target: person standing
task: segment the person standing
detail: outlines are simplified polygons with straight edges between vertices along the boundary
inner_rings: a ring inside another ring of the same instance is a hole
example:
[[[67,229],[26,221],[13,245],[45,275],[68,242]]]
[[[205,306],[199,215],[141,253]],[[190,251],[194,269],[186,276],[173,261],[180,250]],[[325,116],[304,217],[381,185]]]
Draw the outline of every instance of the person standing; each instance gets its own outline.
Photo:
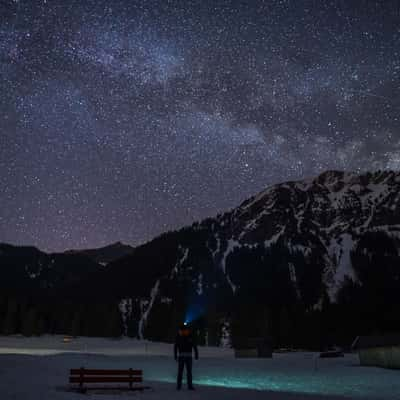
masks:
[[[192,362],[193,350],[195,355],[195,359],[198,360],[198,349],[193,335],[191,330],[187,324],[184,324],[179,327],[174,346],[174,357],[178,364],[177,386],[177,390],[180,390],[182,386],[183,371],[186,367],[187,381],[187,385],[189,390],[194,390],[192,379]]]

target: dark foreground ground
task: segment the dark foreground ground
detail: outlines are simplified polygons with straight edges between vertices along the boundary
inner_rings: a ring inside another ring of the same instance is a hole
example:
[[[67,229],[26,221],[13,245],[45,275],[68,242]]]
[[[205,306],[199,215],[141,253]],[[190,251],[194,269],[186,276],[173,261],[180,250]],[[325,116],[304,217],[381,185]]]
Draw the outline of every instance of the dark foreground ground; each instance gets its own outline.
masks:
[[[400,371],[360,367],[357,356],[351,355],[336,359],[318,359],[315,353],[275,354],[273,359],[254,359],[240,360],[234,359],[230,351],[222,351],[218,349],[200,349],[201,358],[194,366],[196,392],[189,392],[184,388],[180,393],[175,390],[176,365],[171,355],[170,345],[145,343],[126,339],[120,341],[80,338],[71,344],[64,344],[59,337],[37,338],[33,339],[0,337],[0,400],[62,400],[83,399],[88,397],[108,400],[113,399],[130,398],[154,400],[187,399],[226,400],[246,399],[251,400],[267,399],[272,400],[296,400],[377,399],[398,400],[400,391]],[[68,379],[69,369],[82,367],[90,368],[137,368],[143,370],[146,383],[151,389],[144,392],[95,391],[85,395],[69,391]]]

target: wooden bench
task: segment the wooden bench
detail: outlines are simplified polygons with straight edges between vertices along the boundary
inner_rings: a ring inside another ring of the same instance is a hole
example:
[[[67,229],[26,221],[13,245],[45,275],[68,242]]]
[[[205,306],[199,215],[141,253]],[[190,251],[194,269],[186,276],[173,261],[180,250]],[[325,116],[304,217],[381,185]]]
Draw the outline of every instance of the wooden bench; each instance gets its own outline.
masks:
[[[87,369],[82,367],[82,368],[70,370],[69,382],[72,384],[80,384],[75,388],[84,393],[88,390],[94,389],[99,390],[106,390],[110,389],[115,390],[142,390],[150,388],[142,385],[143,375],[142,370],[136,370],[130,369],[122,370],[112,369],[114,370],[102,369]],[[84,384],[92,384],[94,383],[128,383],[128,386],[116,386],[106,385],[101,386],[95,385],[88,386]]]

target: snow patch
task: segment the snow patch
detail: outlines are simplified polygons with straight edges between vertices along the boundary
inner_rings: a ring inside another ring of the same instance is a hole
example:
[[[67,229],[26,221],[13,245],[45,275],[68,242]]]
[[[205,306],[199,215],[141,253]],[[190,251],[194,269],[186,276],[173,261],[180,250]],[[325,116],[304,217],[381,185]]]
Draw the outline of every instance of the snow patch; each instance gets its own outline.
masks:
[[[203,279],[203,275],[201,272],[198,277],[197,286],[197,287],[196,291],[199,296],[203,294],[203,282],[202,284]]]
[[[255,204],[261,200],[271,192],[275,189],[274,185],[273,187],[268,188],[257,195],[247,204],[241,207],[242,211],[242,212],[240,215],[246,212]]]
[[[119,304],[119,309],[120,311],[123,324],[123,335],[127,337],[127,330],[128,330],[127,326],[127,322],[131,317],[133,309],[132,303],[132,299],[131,298],[127,298],[125,299],[121,299],[120,303]]]
[[[306,257],[311,255],[312,251],[310,247],[299,244],[294,244],[296,245],[289,244],[289,246],[288,246],[291,250],[293,252],[297,251],[302,253]]]
[[[177,276],[179,269],[183,264],[186,260],[188,258],[189,250],[188,248],[183,249],[180,245],[179,247],[179,251],[183,252],[182,256],[178,259],[174,267],[171,272],[170,276],[171,280],[176,274]]]
[[[171,304],[172,302],[172,298],[166,297],[161,297],[161,300],[160,300],[162,304]]]
[[[236,285],[234,285],[229,276],[226,272],[226,260],[228,256],[235,248],[240,247],[241,247],[241,244],[237,241],[229,238],[228,242],[227,247],[222,257],[221,263],[221,267],[226,277],[228,282],[232,289],[233,293],[235,293],[236,289]]]
[[[40,275],[42,271],[42,266],[43,265],[39,264],[39,268],[36,272],[30,271],[30,269],[29,265],[26,265],[25,267],[25,271],[28,275],[30,279],[35,279],[40,276]]]
[[[265,249],[271,246],[276,243],[285,230],[285,226],[283,226],[279,232],[278,232],[269,239],[264,242]]]
[[[350,254],[355,244],[350,233],[344,233],[336,239],[332,240],[328,249],[329,256],[336,268],[332,278],[332,282],[328,282],[328,294],[331,301],[335,301],[337,293],[343,284],[346,277],[350,278],[351,280],[356,281],[356,277],[353,270],[351,260]]]
[[[299,299],[301,298],[301,294],[299,289],[297,279],[295,267],[293,263],[289,263],[288,266],[290,279],[295,289],[298,300]]]
[[[231,331],[230,322],[226,320],[225,319],[222,323],[221,330],[220,347],[225,348],[230,348],[232,347],[232,343],[230,331]]]
[[[240,243],[238,241],[231,239],[229,239],[228,242],[227,247],[222,257],[221,263],[221,267],[225,275],[226,271],[226,260],[229,254],[237,247],[241,247]]]
[[[236,285],[232,282],[229,275],[226,275],[227,280],[229,284],[231,287],[233,293],[235,293],[237,289]]]
[[[313,309],[315,311],[322,311],[323,305],[323,299],[322,296],[316,304],[314,304]]]
[[[144,327],[147,323],[147,319],[153,305],[156,297],[159,291],[160,280],[157,280],[156,284],[154,286],[151,291],[150,297],[150,301],[147,301],[147,303],[143,303],[145,308],[143,312],[139,322],[138,333],[140,339],[144,339],[143,332]]]

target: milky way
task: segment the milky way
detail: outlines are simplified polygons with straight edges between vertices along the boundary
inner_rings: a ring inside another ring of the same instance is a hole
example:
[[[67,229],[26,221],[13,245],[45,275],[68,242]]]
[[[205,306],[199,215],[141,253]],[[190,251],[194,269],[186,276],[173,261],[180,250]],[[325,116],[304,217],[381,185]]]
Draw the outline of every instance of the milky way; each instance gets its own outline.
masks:
[[[17,244],[32,244],[46,250],[100,246],[119,240],[136,245],[164,232],[231,208],[273,183],[313,176],[327,169],[355,170],[378,169],[400,169],[400,3],[396,1],[191,1],[95,1],[49,0],[45,1],[1,0],[0,9],[0,240]]]

